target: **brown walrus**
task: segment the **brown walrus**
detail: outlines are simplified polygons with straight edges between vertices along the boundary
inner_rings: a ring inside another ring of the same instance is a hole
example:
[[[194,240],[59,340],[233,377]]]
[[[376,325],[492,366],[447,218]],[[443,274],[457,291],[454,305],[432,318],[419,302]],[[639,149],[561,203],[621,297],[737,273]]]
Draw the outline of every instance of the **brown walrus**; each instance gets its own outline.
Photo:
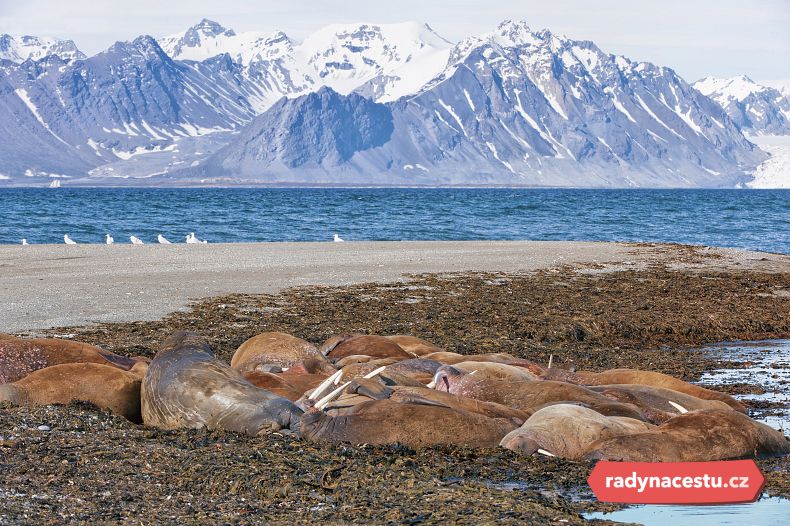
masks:
[[[620,384],[635,384],[666,388],[693,396],[701,399],[722,401],[738,412],[747,413],[744,405],[729,395],[692,384],[665,374],[652,371],[644,371],[632,369],[614,369],[601,372],[594,372],[580,371],[574,372],[562,369],[552,368],[546,369],[541,377],[545,379],[558,380],[585,386]]]
[[[296,427],[302,411],[288,400],[251,384],[239,372],[216,359],[207,343],[196,333],[176,332],[167,339],[151,363],[143,380],[141,392],[141,411],[145,425],[167,429],[206,427],[210,429],[220,429],[255,435],[269,431]]]
[[[531,413],[491,402],[482,401],[424,387],[387,386],[376,379],[356,379],[348,387],[348,392],[361,394],[371,399],[388,399],[400,403],[434,405],[442,406],[476,413],[491,418],[503,418],[511,420],[519,426],[529,417]]]
[[[785,455],[790,453],[790,442],[779,432],[738,412],[730,410],[709,409],[682,414],[649,431],[628,436],[601,440],[591,445],[585,457],[590,460],[602,460],[644,462],[698,462]]]
[[[314,373],[308,372],[302,364],[297,364],[286,371],[279,373],[273,373],[262,371],[250,371],[243,374],[244,378],[257,387],[266,389],[278,395],[293,401],[300,399],[306,392],[315,388],[327,378],[327,374]]]
[[[391,335],[386,337],[399,345],[402,349],[411,354],[418,357],[435,352],[441,352],[442,349],[427,341],[410,335]]]
[[[546,405],[564,402],[577,402],[593,409],[606,416],[623,416],[645,421],[646,417],[636,406],[613,400],[582,386],[563,382],[545,380],[527,381],[501,381],[461,371],[453,366],[444,366],[438,370],[435,376],[435,389],[473,398],[497,403],[522,410],[533,412]]]
[[[402,404],[387,400],[372,400],[354,406],[348,413],[332,416],[317,410],[311,410],[303,415],[300,426],[302,436],[310,440],[319,441],[348,442],[355,444],[393,444],[398,443],[414,448],[453,444],[475,447],[496,447],[503,436],[516,427],[510,420],[489,418],[478,414],[445,407],[417,404]]]
[[[265,365],[274,365],[281,369],[289,368],[296,364],[309,359],[322,364],[324,372],[331,373],[334,369],[314,345],[300,338],[281,332],[266,332],[252,337],[241,344],[234,354],[231,360],[231,367],[243,373],[256,370],[262,370]]]
[[[400,360],[410,359],[414,356],[409,354],[393,341],[383,336],[371,335],[350,335],[336,343],[326,354],[327,358],[335,362],[345,357],[355,355],[365,355],[377,358],[394,358]]]
[[[529,455],[539,453],[569,459],[578,459],[588,450],[589,446],[599,440],[617,436],[622,436],[650,430],[655,426],[635,419],[624,417],[608,417],[586,407],[572,404],[556,404],[540,408],[519,428],[512,431],[501,440],[500,445],[508,449],[521,452]]]
[[[88,344],[69,340],[42,338],[27,339],[19,338],[6,334],[0,333],[0,384],[17,381],[36,370],[55,365],[67,363],[96,363],[115,367],[125,370],[131,369],[137,363],[132,359],[117,355]]]
[[[587,386],[590,390],[600,393],[605,396],[624,403],[630,403],[638,407],[648,418],[652,423],[661,423],[675,416],[691,411],[705,409],[732,409],[728,404],[718,400],[705,400],[673,390],[657,387],[634,384],[620,384],[615,385]]]
[[[140,390],[142,377],[115,367],[93,363],[65,363],[37,370],[12,383],[0,385],[0,401],[8,400],[15,404],[26,406],[36,405],[67,404],[77,401],[88,402],[136,423],[141,423]]]
[[[467,373],[472,373],[492,379],[511,381],[526,381],[537,380],[538,378],[535,374],[531,373],[528,369],[496,362],[463,361],[455,364],[452,367],[459,369]]]

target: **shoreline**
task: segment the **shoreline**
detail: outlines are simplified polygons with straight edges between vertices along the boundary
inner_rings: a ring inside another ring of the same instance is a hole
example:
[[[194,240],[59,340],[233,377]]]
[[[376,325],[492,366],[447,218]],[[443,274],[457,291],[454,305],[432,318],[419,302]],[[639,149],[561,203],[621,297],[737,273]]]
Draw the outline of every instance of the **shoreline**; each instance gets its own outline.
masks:
[[[301,243],[292,242],[192,245],[62,245],[0,246],[0,295],[5,299],[0,305],[0,332],[29,331],[112,322],[150,321],[187,308],[194,301],[227,294],[273,293],[299,286],[387,283],[404,280],[409,275],[472,272],[531,272],[570,265],[603,266],[611,270],[641,268],[653,264],[687,264],[677,259],[684,253],[693,252],[718,268],[770,268],[775,271],[790,270],[790,256],[728,249],[661,244],[542,241],[402,241],[396,242]]]

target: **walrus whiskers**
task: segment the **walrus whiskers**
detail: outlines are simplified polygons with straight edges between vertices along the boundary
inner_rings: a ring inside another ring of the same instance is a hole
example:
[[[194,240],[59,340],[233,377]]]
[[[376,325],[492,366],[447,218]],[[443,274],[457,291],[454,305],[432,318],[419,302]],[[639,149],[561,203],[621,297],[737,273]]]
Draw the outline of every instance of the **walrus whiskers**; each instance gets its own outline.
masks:
[[[309,395],[308,400],[314,400],[325,393],[325,391],[330,388],[334,381],[342,375],[342,370],[338,370],[326,379]]]
[[[687,409],[679,404],[672,401],[668,401],[668,403],[678,410],[681,414],[688,413],[688,409]]]

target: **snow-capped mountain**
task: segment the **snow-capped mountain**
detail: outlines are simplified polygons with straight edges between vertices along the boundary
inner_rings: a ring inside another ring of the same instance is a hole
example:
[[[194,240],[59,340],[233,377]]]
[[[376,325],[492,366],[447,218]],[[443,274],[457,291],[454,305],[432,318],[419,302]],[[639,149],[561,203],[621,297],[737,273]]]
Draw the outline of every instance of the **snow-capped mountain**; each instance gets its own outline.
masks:
[[[86,56],[78,49],[73,41],[45,37],[27,36],[20,36],[16,37],[8,34],[0,34],[0,60],[8,60],[19,64],[29,59],[38,60],[50,55],[56,55],[65,61],[82,59]]]
[[[759,84],[744,75],[730,78],[721,78],[707,77],[692,84],[695,88],[721,105],[733,121],[743,130],[754,135],[790,135],[790,91],[784,92],[777,89]]]
[[[362,180],[384,184],[507,184],[553,186],[730,186],[749,178],[744,170],[755,167],[766,156],[746,139],[718,105],[700,94],[670,69],[633,61],[604,53],[591,42],[573,41],[545,31],[533,32],[525,24],[506,21],[490,34],[467,39],[450,49],[448,66],[415,94],[383,105],[326,90],[291,100],[284,100],[262,115],[230,144],[193,171],[203,178],[215,175],[259,182],[352,182]],[[347,120],[348,113],[379,125],[370,127],[370,138],[349,142],[326,118]],[[385,140],[373,131],[393,124]],[[334,155],[351,147],[353,155]]]
[[[722,107],[690,86],[671,69],[609,55],[590,42],[572,40],[544,31],[531,31],[524,22],[504,22],[492,32],[451,45],[423,24],[358,24],[325,27],[298,44],[282,33],[237,33],[205,19],[181,34],[156,40],[148,36],[117,44],[90,58],[64,59],[56,54],[19,63],[0,61],[0,132],[12,139],[0,142],[0,184],[36,183],[36,176],[69,176],[71,184],[169,184],[305,182],[360,184],[493,184],[555,186],[732,186],[748,182],[750,172],[767,156],[748,141]]]

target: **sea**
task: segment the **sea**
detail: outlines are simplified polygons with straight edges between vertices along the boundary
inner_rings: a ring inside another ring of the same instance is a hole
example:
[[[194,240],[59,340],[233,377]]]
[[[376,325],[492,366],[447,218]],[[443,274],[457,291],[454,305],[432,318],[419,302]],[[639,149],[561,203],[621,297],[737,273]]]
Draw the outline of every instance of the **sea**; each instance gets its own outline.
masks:
[[[335,232],[347,241],[396,240],[570,240],[668,242],[728,247],[790,254],[790,190],[664,190],[377,188],[192,188],[175,189],[65,188],[0,188],[0,244],[19,244],[24,237],[30,244],[63,243],[64,233],[79,243],[102,243],[109,232],[117,242],[128,243],[131,235],[153,243],[159,233],[174,242],[183,242],[190,231],[211,242],[330,241]]]

